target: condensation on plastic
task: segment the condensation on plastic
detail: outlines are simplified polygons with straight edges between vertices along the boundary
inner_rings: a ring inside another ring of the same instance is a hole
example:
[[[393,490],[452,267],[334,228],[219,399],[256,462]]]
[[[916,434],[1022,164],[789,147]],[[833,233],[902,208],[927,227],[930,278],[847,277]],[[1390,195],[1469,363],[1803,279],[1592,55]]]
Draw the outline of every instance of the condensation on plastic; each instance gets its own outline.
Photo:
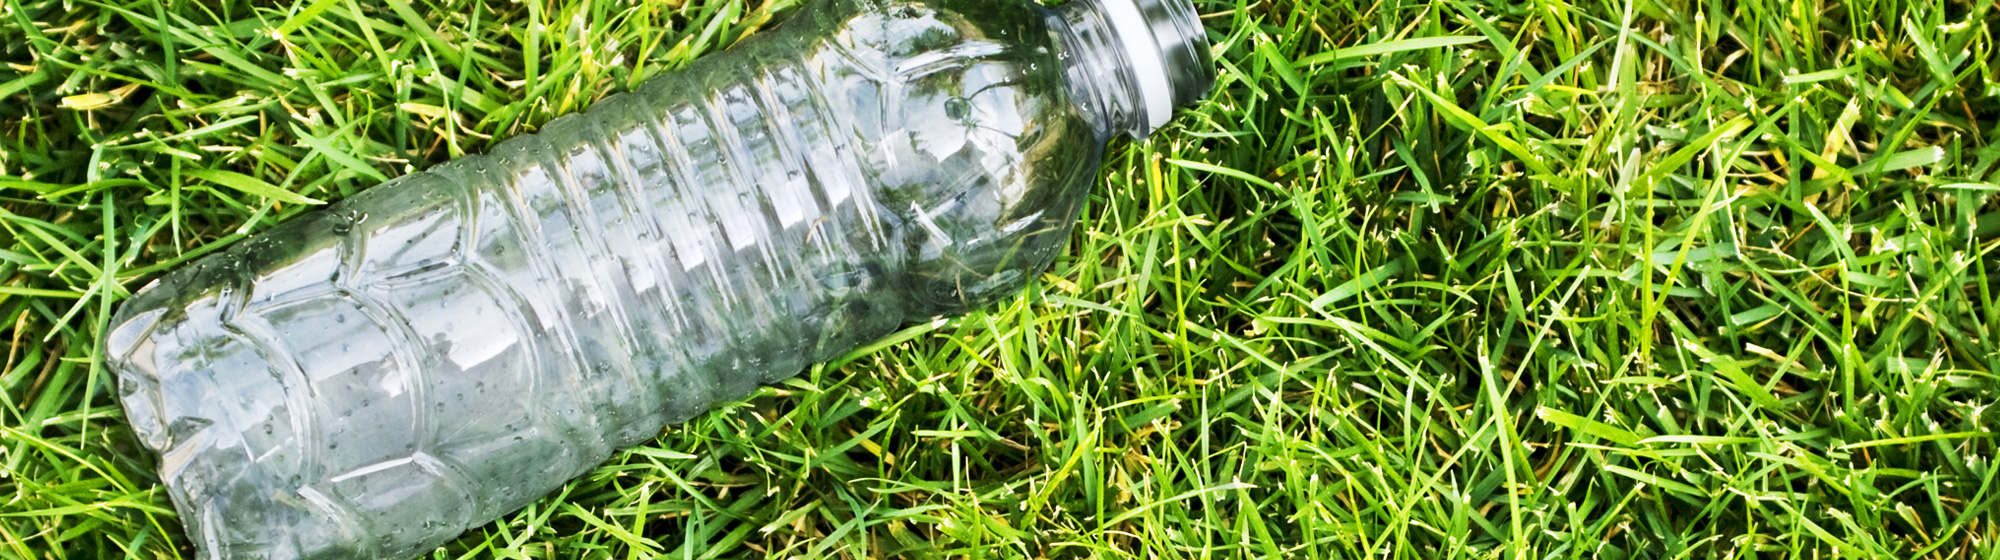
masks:
[[[663,428],[888,333],[908,319],[958,313],[1015,292],[1061,248],[1111,135],[1140,129],[1143,118],[1100,19],[1080,0],[1058,14],[1023,1],[949,0],[915,3],[827,0],[802,9],[781,27],[528,134],[503,142],[488,155],[466,157],[395,180],[286,223],[166,276],[124,304],[105,343],[124,407],[141,441],[161,456],[160,473],[202,558],[409,557],[533,501]]]

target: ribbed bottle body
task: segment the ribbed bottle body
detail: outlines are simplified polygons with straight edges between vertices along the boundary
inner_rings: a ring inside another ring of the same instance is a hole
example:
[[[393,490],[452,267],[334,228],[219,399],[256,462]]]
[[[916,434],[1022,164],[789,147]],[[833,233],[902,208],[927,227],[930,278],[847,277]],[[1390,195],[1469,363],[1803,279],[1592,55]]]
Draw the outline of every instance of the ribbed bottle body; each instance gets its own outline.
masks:
[[[1067,98],[1046,12],[1031,6],[995,9],[835,0],[804,9],[791,24],[494,148],[395,180],[280,226],[167,276],[125,304],[105,341],[122,400],[143,443],[161,453],[161,474],[197,546],[209,557],[408,557],[531,502],[663,428],[888,333],[910,317],[957,311],[1016,289],[1058,249],[1097,161],[1103,139]]]

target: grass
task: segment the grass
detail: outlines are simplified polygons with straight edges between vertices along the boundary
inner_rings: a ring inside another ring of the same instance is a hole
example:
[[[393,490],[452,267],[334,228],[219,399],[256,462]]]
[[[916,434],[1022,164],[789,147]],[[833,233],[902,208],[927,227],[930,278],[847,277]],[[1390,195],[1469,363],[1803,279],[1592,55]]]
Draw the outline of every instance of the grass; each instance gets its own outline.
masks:
[[[2000,55],[1993,2],[1870,0],[1379,2],[1200,0],[1223,72],[1217,95],[1145,143],[1117,143],[1067,255],[1018,300],[959,319],[907,328],[889,343],[674,428],[533,506],[464,535],[435,558],[863,557],[1738,558],[1999,558],[2000,208]],[[0,369],[0,558],[185,558],[192,550],[118,410],[95,344],[116,301],[161,272],[305,210],[519,133],[720,48],[788,13],[791,2],[328,0],[297,1],[0,0]]]

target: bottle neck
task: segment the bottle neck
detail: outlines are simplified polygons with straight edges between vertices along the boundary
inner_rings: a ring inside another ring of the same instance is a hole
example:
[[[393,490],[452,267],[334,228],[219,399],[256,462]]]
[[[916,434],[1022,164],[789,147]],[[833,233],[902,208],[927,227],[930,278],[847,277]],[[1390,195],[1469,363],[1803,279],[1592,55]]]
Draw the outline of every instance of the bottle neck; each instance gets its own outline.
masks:
[[[1150,131],[1134,73],[1122,54],[1124,48],[1102,13],[1095,9],[1096,0],[1074,0],[1054,10],[1052,25],[1061,41],[1060,59],[1065,63],[1069,87],[1075,102],[1085,115],[1094,122],[1099,136],[1107,140],[1118,134],[1128,134],[1135,140],[1144,138]]]
[[[1214,81],[1214,63],[1209,57],[1207,40],[1188,0],[1072,0],[1052,11],[1050,25],[1060,42],[1059,56],[1064,63],[1069,86],[1076,104],[1095,124],[1100,137],[1107,139],[1125,133],[1140,140],[1168,121],[1176,107],[1191,104],[1206,96]]]

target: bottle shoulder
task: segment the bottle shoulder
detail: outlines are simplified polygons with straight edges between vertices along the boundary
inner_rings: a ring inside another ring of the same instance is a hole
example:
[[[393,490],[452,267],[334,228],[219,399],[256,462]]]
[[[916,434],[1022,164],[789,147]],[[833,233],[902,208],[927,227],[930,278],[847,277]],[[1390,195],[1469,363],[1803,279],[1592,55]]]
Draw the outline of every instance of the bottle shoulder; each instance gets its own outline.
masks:
[[[1062,49],[1051,28],[1052,13],[1026,1],[958,0],[830,0],[809,15],[825,38],[804,54],[807,67],[825,84],[826,100],[843,129],[836,136],[858,140],[861,168],[884,212],[900,221],[919,306],[942,314],[980,305],[1013,292],[1058,250],[1095,174],[1105,141],[1073,99]]]

